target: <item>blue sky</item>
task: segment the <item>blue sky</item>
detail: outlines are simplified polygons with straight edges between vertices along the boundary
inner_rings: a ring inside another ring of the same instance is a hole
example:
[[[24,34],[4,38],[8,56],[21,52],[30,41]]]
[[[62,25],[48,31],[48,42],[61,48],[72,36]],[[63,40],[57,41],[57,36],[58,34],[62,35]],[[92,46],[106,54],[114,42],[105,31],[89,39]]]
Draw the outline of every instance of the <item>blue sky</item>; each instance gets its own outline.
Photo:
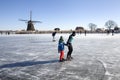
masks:
[[[57,27],[58,27],[62,30],[66,30],[75,29],[76,26],[82,26],[86,29],[88,29],[88,25],[89,23],[93,23],[97,25],[97,27],[105,27],[105,22],[109,21],[107,20],[112,20],[116,22],[118,25],[119,27],[120,19],[120,0],[0,0],[0,30],[18,30],[25,29],[27,28],[27,24],[24,22],[18,20],[21,19],[29,20],[30,9],[31,11],[32,9],[32,20],[38,21],[42,21],[44,23],[37,23],[34,25],[36,30],[52,30]]]

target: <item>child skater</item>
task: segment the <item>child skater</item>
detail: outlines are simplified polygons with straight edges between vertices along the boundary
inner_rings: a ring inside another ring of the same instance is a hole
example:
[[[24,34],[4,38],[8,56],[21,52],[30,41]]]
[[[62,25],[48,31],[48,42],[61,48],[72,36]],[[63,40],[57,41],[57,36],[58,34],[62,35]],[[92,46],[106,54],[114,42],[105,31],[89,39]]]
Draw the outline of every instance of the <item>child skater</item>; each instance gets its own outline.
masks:
[[[62,36],[61,35],[59,40],[58,47],[58,53],[60,53],[60,60],[58,61],[62,62],[65,61],[64,56],[64,46],[65,44]]]

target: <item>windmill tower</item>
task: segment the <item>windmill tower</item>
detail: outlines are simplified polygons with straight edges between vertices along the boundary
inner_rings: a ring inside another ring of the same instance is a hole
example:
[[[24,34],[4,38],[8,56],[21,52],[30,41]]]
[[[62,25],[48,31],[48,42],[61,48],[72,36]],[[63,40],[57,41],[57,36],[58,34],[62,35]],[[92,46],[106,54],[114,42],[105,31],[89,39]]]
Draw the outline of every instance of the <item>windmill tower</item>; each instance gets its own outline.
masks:
[[[25,21],[27,24],[27,31],[35,31],[35,29],[33,23],[43,23],[40,21],[32,21],[32,11],[30,11],[30,20],[26,20],[20,19],[20,21]]]

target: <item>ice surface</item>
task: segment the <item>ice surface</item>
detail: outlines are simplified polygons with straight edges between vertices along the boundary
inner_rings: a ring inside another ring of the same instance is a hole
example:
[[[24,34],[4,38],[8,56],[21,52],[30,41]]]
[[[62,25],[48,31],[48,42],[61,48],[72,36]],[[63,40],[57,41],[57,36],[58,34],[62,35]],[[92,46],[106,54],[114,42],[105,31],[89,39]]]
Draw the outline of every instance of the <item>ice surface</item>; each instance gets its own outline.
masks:
[[[74,59],[72,61],[68,61],[61,63],[59,61],[59,53],[57,52],[58,40],[61,35],[63,36],[65,42],[66,42],[70,34],[57,34],[55,38],[56,38],[56,42],[52,42],[52,35],[50,34],[26,34],[18,35],[12,34],[14,35],[0,35],[0,80],[120,80],[120,51],[119,53],[120,45],[120,34],[115,34],[114,36],[110,35],[102,34],[87,34],[87,36],[84,36],[84,34],[77,34],[74,38],[73,43],[72,43],[74,48],[73,53],[72,55]],[[65,58],[68,50],[67,47],[65,47]]]

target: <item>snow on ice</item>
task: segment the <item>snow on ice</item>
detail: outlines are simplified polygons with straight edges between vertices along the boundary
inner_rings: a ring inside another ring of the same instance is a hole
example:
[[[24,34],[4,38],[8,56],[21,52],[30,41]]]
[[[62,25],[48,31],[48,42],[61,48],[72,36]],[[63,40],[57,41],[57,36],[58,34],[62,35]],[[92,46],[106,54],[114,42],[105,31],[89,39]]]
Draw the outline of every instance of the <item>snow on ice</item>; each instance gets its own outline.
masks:
[[[115,34],[114,36],[110,35],[102,34],[87,34],[87,36],[84,36],[84,34],[78,34],[75,36],[72,44],[74,49],[72,55],[74,59],[71,61],[59,62],[59,53],[57,52],[58,40],[61,35],[63,36],[65,42],[66,42],[70,34],[57,34],[55,38],[56,38],[56,42],[52,42],[52,35],[50,34],[26,34],[20,35],[16,34],[18,35],[0,35],[0,80],[120,80],[120,51],[119,53],[120,45],[120,34]],[[65,58],[68,50],[67,47],[65,47]]]

